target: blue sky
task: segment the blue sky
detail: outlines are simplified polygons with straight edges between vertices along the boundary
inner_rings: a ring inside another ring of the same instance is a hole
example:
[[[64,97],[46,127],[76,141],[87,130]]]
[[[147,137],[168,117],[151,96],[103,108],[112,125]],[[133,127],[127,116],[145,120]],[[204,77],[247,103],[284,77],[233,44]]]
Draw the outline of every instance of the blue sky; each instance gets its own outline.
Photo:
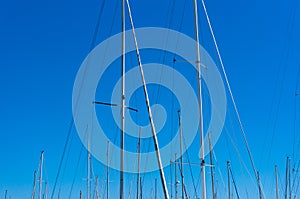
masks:
[[[52,188],[72,115],[72,90],[77,71],[89,51],[101,1],[16,1],[1,2],[0,11],[0,90],[1,94],[0,113],[1,134],[0,145],[0,198],[6,189],[13,198],[30,197],[33,177],[33,171],[37,168],[40,150],[45,150],[45,177]],[[282,182],[284,178],[285,161],[286,155],[292,156],[293,144],[299,144],[299,98],[295,97],[299,66],[300,23],[299,8],[296,0],[280,1],[253,1],[237,0],[221,2],[214,0],[206,3],[224,61],[227,72],[246,132],[249,143],[257,168],[261,174],[266,196],[273,197],[274,183],[274,164],[278,164]],[[169,18],[172,5],[171,0],[131,1],[135,27],[155,26],[175,29],[193,37],[193,24],[192,1],[187,1],[183,11],[184,2],[175,1],[172,19]],[[244,186],[247,176],[242,173],[246,170],[239,167],[239,158],[225,131],[215,149],[220,169],[226,174],[226,160],[231,159],[236,177],[240,183],[240,192],[245,195]],[[114,10],[120,11],[120,3],[116,5],[116,0],[106,1],[97,39],[98,43],[119,32],[120,13],[116,13],[116,18],[113,23]],[[229,102],[228,107],[228,133],[236,142],[247,168],[252,172],[250,165],[232,107]],[[217,57],[205,20],[202,7],[199,6],[201,44],[207,49],[217,63]],[[69,159],[66,164],[68,168],[76,162],[81,149],[81,144],[75,131],[73,131]],[[85,162],[83,154],[75,187],[84,190]],[[64,179],[59,181],[69,189],[74,173],[73,169],[67,169]],[[145,177],[146,181],[145,185],[150,193],[154,178],[159,176],[154,172]],[[118,173],[113,170],[111,186],[118,190]],[[95,161],[95,171],[101,175],[104,166]],[[196,142],[190,149],[190,155],[197,151]],[[294,163],[299,161],[299,150],[296,149]],[[247,191],[256,193],[254,183]],[[196,167],[194,172],[197,179],[199,172]],[[183,24],[179,25],[183,14]],[[127,180],[133,178],[128,173]],[[296,92],[300,93],[300,84]],[[294,132],[297,137],[293,142]],[[231,126],[229,117],[233,120]],[[165,171],[169,174],[169,167]],[[197,161],[196,156],[192,160]]]

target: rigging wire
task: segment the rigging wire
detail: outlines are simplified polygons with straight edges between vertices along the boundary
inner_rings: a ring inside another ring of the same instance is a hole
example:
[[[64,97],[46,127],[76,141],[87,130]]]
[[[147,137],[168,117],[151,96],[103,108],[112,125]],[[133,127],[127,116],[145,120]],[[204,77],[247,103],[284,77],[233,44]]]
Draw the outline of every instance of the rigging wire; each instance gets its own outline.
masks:
[[[229,133],[229,131],[225,126],[225,131],[227,136],[229,136],[229,138],[237,154],[238,155],[240,168],[244,177],[246,177],[245,171],[246,169],[246,171],[248,175],[251,179],[254,184],[255,184],[255,181],[252,176],[245,163],[237,146],[236,140],[236,136],[235,139],[232,138]],[[234,127],[232,118],[231,111],[228,112],[229,118],[232,133],[233,135],[237,135],[236,134]],[[246,193],[247,195],[248,190],[247,188],[248,184],[244,181],[243,183],[244,183]],[[244,167],[245,169],[243,169]]]
[[[66,152],[69,142],[70,136],[74,125],[74,121],[72,116],[70,123],[65,143],[63,150],[63,151],[58,168],[57,174],[56,175],[53,189],[51,195],[51,199],[53,199],[56,188],[57,183],[61,170],[62,166],[65,156]],[[90,50],[92,50],[92,49],[95,45],[99,29],[101,18],[102,20],[102,15],[104,7],[105,1],[106,0],[103,0],[100,7],[100,10],[98,18],[94,32],[92,41],[90,46]],[[75,110],[77,107],[77,102],[75,105]]]
[[[54,185],[51,196],[51,199],[53,199],[57,183],[59,177],[63,162],[67,148],[67,147],[69,143],[69,139],[73,128],[74,123],[73,116],[69,125],[68,134],[67,133],[66,141],[64,146],[62,155],[60,161],[58,169],[56,176]]]
[[[215,46],[219,59],[224,76],[227,86],[228,90],[230,94],[231,100],[233,104],[234,108],[239,124],[242,134],[246,147],[251,163],[258,185],[258,187],[262,190],[263,194],[263,198],[264,197],[264,193],[258,179],[258,175],[250,149],[246,136],[244,129],[235,101],[231,88],[223,62],[217,42],[214,33],[206,7],[204,0],[202,0],[202,3],[206,17],[209,27]]]
[[[177,164],[178,167],[180,172],[181,178],[183,177],[183,173],[182,169],[180,165],[176,163],[175,162],[175,167],[176,165]],[[186,184],[183,184],[184,188],[184,193],[181,194],[184,194],[187,199],[188,197],[188,196],[186,188]],[[181,183],[183,183],[182,181]]]
[[[101,4],[99,13],[94,32],[92,40],[90,47],[90,50],[92,50],[95,46],[97,39],[98,34],[101,21],[104,7],[105,3],[105,0],[102,0],[102,3]]]
[[[188,163],[189,167],[189,170],[191,175],[193,187],[194,189],[194,197],[195,195],[197,199],[198,197],[197,191],[196,187],[194,177],[192,170],[192,168],[190,162],[191,162],[190,159],[188,150],[185,151],[186,155],[189,165]],[[186,148],[186,144],[184,136],[182,136],[183,138],[184,147]]]
[[[236,182],[232,171],[230,167],[229,168],[229,169],[231,176],[234,186],[235,191],[238,199],[240,198],[238,192]]]
[[[224,130],[226,133],[227,137],[230,141],[238,157],[240,168],[244,177],[246,177],[245,170],[246,172],[250,178],[252,182],[252,183],[256,184],[256,183],[251,174],[247,166],[242,157],[240,150],[239,150],[235,139],[230,136],[229,131],[225,125]],[[229,117],[230,125],[232,129],[230,130],[234,133],[231,134],[235,135],[236,134],[233,125],[234,127],[233,123],[232,118],[230,110],[228,113]],[[250,185],[245,182],[243,182],[245,187],[246,195],[248,192],[247,186]],[[230,158],[231,157],[231,154],[229,150],[228,151],[229,155]],[[228,145],[229,147],[228,141],[226,138],[227,147]]]
[[[298,178],[298,182],[295,190],[295,195],[297,195],[300,183],[300,178]]]
[[[297,121],[297,102],[298,90],[300,78],[300,65],[299,65],[297,77],[296,84],[295,92],[294,103],[294,122],[293,145],[293,158],[295,162],[295,143],[296,139]],[[295,188],[296,179],[299,179],[299,172],[300,160],[298,161],[298,165],[295,171],[295,169],[296,163],[294,163],[293,170],[294,176],[292,186],[292,192],[296,187],[294,194],[297,194],[298,191],[299,181],[298,182]]]
[[[285,53],[279,65],[280,68],[283,68],[283,76],[281,81],[276,81],[281,83],[278,85],[280,86],[279,93],[279,100],[276,107],[275,113],[274,124],[272,130],[271,142],[271,146],[269,148],[267,162],[269,162],[273,146],[273,145],[275,134],[276,127],[279,114],[279,108],[281,103],[282,95],[284,88],[282,81],[283,82],[285,81],[287,68],[289,67],[289,63],[287,66],[284,66],[290,54],[290,46],[292,42],[293,33],[294,31],[293,30],[295,25],[295,21],[296,11],[298,5],[298,1],[296,0],[295,0],[289,17],[289,22],[287,27],[288,35],[285,47]],[[280,70],[278,71],[277,80],[281,80],[279,78],[279,74]],[[267,135],[266,138],[264,139],[267,139]],[[275,98],[275,93],[274,96]]]
[[[82,144],[79,155],[75,168],[75,172],[73,177],[70,190],[69,195],[69,197],[67,198],[71,199],[71,196],[75,182],[75,181],[77,174],[81,158],[83,149],[83,144]]]
[[[225,191],[226,193],[226,187],[224,179],[221,171],[220,166],[216,167],[218,168],[218,172],[221,179],[221,181]],[[213,149],[212,153],[213,151],[213,156],[215,161],[215,165],[218,165],[218,161],[215,153]]]
[[[189,165],[189,169],[191,176],[194,190],[194,194],[196,197],[197,198],[198,198],[197,187],[196,189],[194,174],[193,176],[193,172],[191,164],[187,164]],[[191,163],[190,158],[190,156],[188,150],[186,150],[186,156],[188,160],[188,163]],[[181,136],[183,137],[183,142],[185,149],[186,147],[186,143],[184,137],[185,136]]]
[[[281,187],[281,190],[285,190],[285,184],[282,179],[280,173],[278,173],[279,183]],[[284,198],[284,191],[281,191],[282,198]]]
[[[136,175],[132,174],[132,178],[130,182],[129,190],[128,195],[128,199],[132,198],[131,197],[131,193],[132,185],[134,180],[134,176]],[[134,165],[133,169],[134,168],[137,168],[138,166],[137,167],[138,160],[138,156],[136,160],[135,158]],[[136,151],[137,153],[139,149],[138,150],[139,146],[137,146]]]
[[[297,76],[295,91],[294,102],[294,112],[293,129],[293,152],[292,156],[294,160],[295,158],[295,145],[296,137],[297,117],[297,101],[298,93],[298,89],[300,78],[300,64],[299,66]]]
[[[67,152],[66,159],[62,173],[61,181],[59,186],[59,190],[61,190],[63,180],[64,180],[65,175],[67,166],[67,162],[68,162],[71,149],[72,142],[74,135],[75,134],[71,134],[70,143],[69,147],[67,147],[66,151],[67,149]]]

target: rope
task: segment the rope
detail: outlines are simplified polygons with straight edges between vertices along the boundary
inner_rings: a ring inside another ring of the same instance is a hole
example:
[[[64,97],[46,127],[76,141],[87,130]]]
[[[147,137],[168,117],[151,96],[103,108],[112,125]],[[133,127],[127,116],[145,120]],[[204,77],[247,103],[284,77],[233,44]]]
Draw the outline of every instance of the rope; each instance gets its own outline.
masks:
[[[209,27],[214,43],[217,53],[221,66],[225,79],[227,86],[234,108],[239,124],[242,134],[246,147],[248,155],[250,159],[252,167],[254,174],[255,174],[259,189],[263,190],[259,182],[257,172],[251,152],[249,146],[246,136],[244,128],[239,114],[231,88],[223,62],[217,42],[214,33],[206,7],[204,0],[202,0],[202,3],[206,17]],[[263,194],[263,199],[264,197],[264,192]]]

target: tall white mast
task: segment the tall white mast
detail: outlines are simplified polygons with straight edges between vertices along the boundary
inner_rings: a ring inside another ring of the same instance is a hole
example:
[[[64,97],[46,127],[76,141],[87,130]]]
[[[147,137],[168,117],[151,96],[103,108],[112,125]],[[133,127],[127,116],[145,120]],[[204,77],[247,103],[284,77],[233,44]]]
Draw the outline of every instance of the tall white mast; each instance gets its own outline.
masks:
[[[196,49],[196,63],[198,75],[198,94],[199,114],[199,121],[200,141],[200,161],[201,161],[200,165],[201,169],[202,187],[202,199],[206,199],[206,185],[205,172],[204,145],[204,138],[203,125],[202,106],[202,87],[201,89],[202,84],[201,71],[200,52],[199,36],[198,27],[199,29],[198,20],[198,9],[197,0],[194,0],[194,16],[195,28],[194,26],[195,31]]]
[[[121,71],[122,84],[121,105],[121,146],[120,165],[120,199],[123,199],[124,197],[124,135],[125,115],[124,109],[125,105],[125,76],[124,78],[125,72],[125,0],[122,0],[122,21],[121,25],[122,31],[122,52]]]
[[[262,191],[260,187],[259,185],[259,188],[259,199],[263,199],[262,195]],[[258,182],[260,185],[260,176],[258,171],[257,173],[258,178]]]
[[[44,155],[44,151],[41,151],[40,161],[40,165],[38,166],[40,166],[39,171],[39,199],[42,199],[42,173],[43,165]]]
[[[278,199],[279,196],[278,191],[278,168],[276,164],[275,167],[275,172],[276,186],[276,199]]]
[[[230,163],[231,162],[227,161],[227,165],[228,179],[228,199],[232,198],[231,197],[230,192],[230,183],[231,185],[230,176]]]
[[[35,194],[36,182],[36,169],[34,172],[34,177],[33,186],[31,199],[34,199]]]
[[[95,176],[95,181],[94,188],[93,197],[91,198],[95,199],[93,198],[99,199],[98,188],[98,176]]]
[[[288,178],[289,172],[288,170],[289,166],[289,157],[287,157],[286,160],[286,174],[285,185],[285,189],[284,198],[287,199],[288,195],[288,180],[289,176]]]
[[[175,199],[178,199],[178,190],[177,183],[178,185],[177,172],[177,165],[176,161],[177,159],[177,154],[175,154],[175,164],[174,162],[175,168]]]
[[[178,118],[179,122],[180,136],[180,162],[181,172],[180,170],[181,176],[181,185],[182,191],[181,189],[182,195],[181,194],[182,198],[183,199],[184,199],[184,175],[183,160],[183,142],[182,144],[183,140],[183,135],[181,123],[180,110],[178,110]]]

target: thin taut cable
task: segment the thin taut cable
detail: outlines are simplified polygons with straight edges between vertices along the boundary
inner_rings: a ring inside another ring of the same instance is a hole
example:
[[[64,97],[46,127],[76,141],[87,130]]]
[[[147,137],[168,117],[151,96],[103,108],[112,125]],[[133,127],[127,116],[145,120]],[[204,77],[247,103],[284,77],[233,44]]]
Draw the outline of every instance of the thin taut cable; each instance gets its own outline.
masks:
[[[227,75],[225,69],[221,55],[219,49],[214,33],[206,7],[204,0],[202,0],[202,3],[206,17],[209,27],[214,43],[218,56],[224,76],[228,89],[234,108],[239,124],[246,147],[251,163],[258,185],[259,188],[263,193],[261,185],[258,179],[258,177],[257,170],[256,170],[254,162],[250,149],[246,136],[244,128],[238,111],[233,94],[231,88]],[[264,192],[263,194],[263,198],[265,198],[264,196]]]

